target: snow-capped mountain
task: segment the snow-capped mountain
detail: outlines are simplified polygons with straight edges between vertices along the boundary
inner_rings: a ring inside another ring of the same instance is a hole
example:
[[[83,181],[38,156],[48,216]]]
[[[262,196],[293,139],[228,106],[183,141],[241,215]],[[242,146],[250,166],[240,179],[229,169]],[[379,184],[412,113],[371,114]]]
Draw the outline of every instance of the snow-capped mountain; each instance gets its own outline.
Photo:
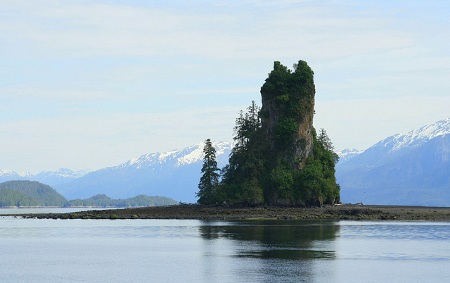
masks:
[[[62,168],[55,171],[44,171],[38,174],[34,175],[28,172],[17,172],[9,170],[0,170],[0,182],[4,182],[14,180],[25,180],[36,181],[53,186],[63,183],[69,182],[86,174],[90,172],[89,170],[73,171],[69,169]]]
[[[20,180],[28,180],[32,178],[34,176],[28,172],[18,172],[10,170],[0,170],[0,183],[7,182],[5,181]]]
[[[33,175],[28,172],[17,172],[10,170],[0,170],[0,178],[26,178],[30,176],[32,176]]]
[[[44,171],[34,176],[34,179],[39,182],[53,186],[69,182],[75,179],[83,176],[91,172],[91,170],[87,170],[73,171],[69,169],[65,168],[61,168],[56,171]]]
[[[450,119],[445,119],[412,131],[398,134],[384,139],[346,162],[338,162],[336,169],[337,180],[341,187],[341,201],[346,202],[372,204],[420,205],[437,206],[450,206]]]
[[[355,157],[363,152],[363,150],[351,149],[345,149],[343,150],[335,152],[338,154],[339,158],[339,163],[347,162],[349,160]]]
[[[203,151],[204,143],[198,143],[183,149],[175,150],[163,153],[155,153],[143,155],[116,166],[102,169],[87,174],[68,183],[56,185],[55,189],[68,199],[83,198],[87,198],[97,194],[105,194],[114,198],[124,198],[133,197],[140,194],[169,197],[178,201],[187,202],[196,202],[195,194],[198,190],[198,184],[201,173],[201,168],[204,156]],[[214,142],[212,143],[216,150],[216,158],[219,168],[223,167],[228,162],[228,158],[232,147],[232,143],[222,142]]]
[[[67,178],[77,178],[87,174],[88,173],[92,172],[92,170],[87,170],[73,171],[69,169],[65,168],[61,168],[56,171],[43,171],[36,175],[37,177],[41,178],[45,178],[51,176],[57,176]]]
[[[374,145],[373,147],[383,147],[388,149],[391,151],[395,151],[400,150],[404,148],[410,148],[419,146],[437,137],[446,135],[450,134],[450,117],[430,125],[424,126],[419,129],[416,129],[411,131],[398,134],[387,138]]]
[[[166,166],[178,167],[195,163],[203,159],[204,155],[203,151],[204,143],[202,142],[188,147],[183,149],[175,150],[163,153],[155,153],[143,155],[139,157],[131,159],[127,162],[111,168],[112,169],[129,168],[142,169],[150,167],[153,167],[164,164]],[[222,158],[224,157],[228,157],[224,155],[225,151],[229,151],[232,146],[230,143],[224,142],[212,142],[212,145],[216,148],[216,153],[218,164],[222,161],[228,161]]]

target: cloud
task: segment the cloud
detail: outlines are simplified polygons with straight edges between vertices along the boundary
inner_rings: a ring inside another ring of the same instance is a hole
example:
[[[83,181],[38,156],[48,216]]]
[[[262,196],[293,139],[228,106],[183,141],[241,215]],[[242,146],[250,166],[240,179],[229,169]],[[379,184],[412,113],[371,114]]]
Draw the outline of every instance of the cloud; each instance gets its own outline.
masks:
[[[114,97],[114,94],[108,93],[101,91],[93,91],[85,90],[87,91],[73,90],[56,90],[37,88],[33,89],[15,88],[0,88],[0,97],[5,98],[21,98],[25,99],[28,98],[55,99],[67,100],[68,99],[78,99],[83,100],[90,99],[88,100],[106,98],[110,98]]]
[[[288,3],[289,8],[271,10],[266,7],[263,13],[252,12],[251,6],[243,10],[223,11],[209,4],[205,10],[152,7],[137,7],[115,4],[106,5],[93,2],[65,2],[53,1],[46,4],[30,2],[10,10],[14,14],[3,21],[2,32],[11,40],[18,40],[27,45],[32,44],[34,51],[43,56],[78,57],[105,56],[161,56],[188,55],[215,58],[261,58],[294,57],[300,53],[307,57],[324,58],[363,54],[407,46],[415,40],[411,35],[392,28],[386,28],[388,21],[382,17],[362,18],[345,16],[337,9],[322,7],[311,8],[303,3]],[[257,7],[259,2],[251,4]]]

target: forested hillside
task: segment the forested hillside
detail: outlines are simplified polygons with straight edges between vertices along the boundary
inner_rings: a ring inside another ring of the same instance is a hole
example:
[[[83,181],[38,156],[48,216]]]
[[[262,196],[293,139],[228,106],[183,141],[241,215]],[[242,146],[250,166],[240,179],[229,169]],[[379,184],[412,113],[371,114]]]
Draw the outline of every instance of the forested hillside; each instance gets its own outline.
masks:
[[[28,181],[20,180],[18,181],[11,181],[0,183],[0,188],[4,190],[0,190],[0,200],[6,204],[2,206],[63,206],[67,201],[65,198],[49,186],[35,181]]]
[[[82,200],[78,199],[68,201],[65,206],[68,207],[125,207],[135,207],[158,206],[171,205],[178,204],[175,200],[165,197],[140,195],[132,198],[124,199],[112,199],[104,194],[99,194],[87,199]]]
[[[148,206],[153,206],[172,205],[178,203],[174,200],[166,197],[141,195],[126,199],[112,199],[103,194],[97,195],[87,199],[77,199],[68,201],[62,196],[49,186],[35,181],[11,181],[0,183],[0,207],[11,206],[23,207],[26,206],[43,206],[66,207],[125,207]]]
[[[37,206],[38,204],[39,203],[35,200],[29,197],[23,193],[12,189],[4,188],[0,187],[0,207],[4,207],[17,206],[17,207],[24,206]]]

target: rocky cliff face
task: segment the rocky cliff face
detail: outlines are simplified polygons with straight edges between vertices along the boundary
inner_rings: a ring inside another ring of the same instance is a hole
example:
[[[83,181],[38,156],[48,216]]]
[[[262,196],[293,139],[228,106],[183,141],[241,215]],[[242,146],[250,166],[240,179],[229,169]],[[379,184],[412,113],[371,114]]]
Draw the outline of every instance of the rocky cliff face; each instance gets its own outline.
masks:
[[[302,170],[306,163],[306,160],[313,154],[313,124],[315,88],[313,77],[313,72],[306,62],[300,61],[294,65],[294,71],[290,70],[276,61],[273,70],[269,75],[261,89],[262,103],[261,115],[262,117],[262,126],[266,133],[267,139],[273,154],[274,162],[287,162],[290,167],[298,171]]]

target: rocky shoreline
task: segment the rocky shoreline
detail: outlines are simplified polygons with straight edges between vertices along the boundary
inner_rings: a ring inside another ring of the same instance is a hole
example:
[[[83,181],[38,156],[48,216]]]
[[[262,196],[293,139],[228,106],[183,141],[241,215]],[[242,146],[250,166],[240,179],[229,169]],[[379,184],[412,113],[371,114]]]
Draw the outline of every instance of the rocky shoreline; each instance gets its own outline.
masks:
[[[223,205],[213,205],[182,204],[178,205],[134,208],[100,210],[96,210],[67,213],[23,214],[2,215],[27,218],[48,219],[193,219],[204,220],[275,219],[302,220],[414,220],[450,221],[450,207],[395,206],[379,205],[362,205],[348,204],[308,208],[300,207],[261,206],[253,207],[243,207]]]

